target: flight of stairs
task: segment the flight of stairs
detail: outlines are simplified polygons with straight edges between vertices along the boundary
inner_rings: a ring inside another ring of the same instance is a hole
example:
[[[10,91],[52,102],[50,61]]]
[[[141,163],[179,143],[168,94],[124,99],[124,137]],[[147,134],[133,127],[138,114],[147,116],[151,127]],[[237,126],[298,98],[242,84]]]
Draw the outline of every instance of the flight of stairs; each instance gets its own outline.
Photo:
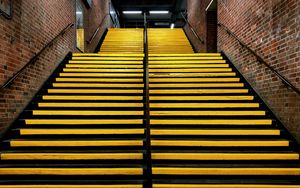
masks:
[[[233,66],[218,53],[193,53],[186,37],[181,29],[149,29],[149,49],[148,66],[144,60],[142,30],[138,29],[110,29],[99,53],[74,53],[69,61],[62,64],[6,134],[1,146],[0,188],[42,187],[53,188],[83,187],[112,188],[249,188],[300,188],[300,174],[299,151],[289,134],[278,123],[249,86],[238,74]],[[148,96],[150,108],[150,125],[151,140],[146,139],[147,118],[146,103]],[[151,142],[151,164],[147,157],[146,141]],[[145,84],[149,78],[149,96],[146,95]],[[146,174],[150,163],[152,167],[152,175]],[[149,75],[144,75],[145,69],[148,67]],[[148,181],[149,177],[154,182],[151,186]]]

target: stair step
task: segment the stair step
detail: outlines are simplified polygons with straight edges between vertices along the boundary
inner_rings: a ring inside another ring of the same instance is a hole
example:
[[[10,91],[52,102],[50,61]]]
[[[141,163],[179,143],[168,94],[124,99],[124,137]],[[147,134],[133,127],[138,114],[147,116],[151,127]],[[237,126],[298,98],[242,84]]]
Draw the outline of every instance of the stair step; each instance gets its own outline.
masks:
[[[210,88],[211,87],[244,87],[244,84],[242,83],[184,83],[180,84],[168,83],[150,83],[149,86],[151,88],[174,88],[193,88],[206,87]],[[78,84],[77,82],[76,84]]]
[[[59,76],[64,77],[143,77],[143,73],[59,73]],[[222,74],[224,74],[223,72]]]
[[[117,116],[126,115],[130,115],[135,116],[140,115],[144,115],[144,111],[102,111],[80,110],[33,110],[32,113],[34,115],[63,115],[82,116],[93,116],[98,115],[96,116],[103,115],[119,115]]]
[[[121,128],[115,129],[83,129],[85,128],[79,129],[73,129],[75,128],[69,129],[61,129],[63,128],[55,129],[36,129],[38,128],[30,129],[25,129],[23,128],[18,131],[20,131],[20,135],[74,135],[92,135],[96,134],[103,135],[109,134],[110,135],[122,135],[144,134],[144,129],[119,129]]]
[[[248,89],[153,89],[148,92],[151,94],[210,94],[227,93],[248,93]]]
[[[144,120],[140,119],[25,119],[25,124],[28,125],[46,125],[51,124],[70,125],[75,125],[94,124],[100,125],[107,124],[142,124]]]
[[[224,72],[226,73],[149,73],[149,77],[212,77],[229,76],[236,76],[236,73],[234,72],[228,72],[230,73]],[[68,76],[66,75],[61,75],[62,74],[68,74],[66,73],[60,73],[60,75],[63,76]],[[69,73],[72,74],[76,74],[74,73]],[[86,74],[88,74],[87,72]]]
[[[154,146],[178,146],[193,147],[191,146],[198,147],[284,147],[282,146],[287,147],[289,146],[289,141],[285,140],[160,140],[152,139],[151,141],[151,145]]]
[[[72,56],[75,57],[85,57],[89,56],[96,57],[103,57],[101,56],[108,57],[106,56],[111,57],[144,57],[144,53],[131,54],[117,53],[112,54],[106,53],[73,53]],[[204,55],[207,56],[211,56],[210,54],[208,55]],[[217,53],[216,55],[218,55]]]
[[[56,78],[56,81],[59,82],[102,82],[106,83],[117,82],[131,82],[143,82],[143,78]]]
[[[130,84],[108,83],[102,83],[104,84],[96,83],[52,83],[53,87],[87,87],[85,88],[94,87],[100,87],[111,88],[115,87],[122,88],[143,88],[144,86],[144,84]]]
[[[48,93],[68,93],[72,94],[79,93],[85,93],[89,94],[96,93],[103,94],[120,93],[126,93],[139,94],[143,93],[143,90],[141,89],[48,89]]]
[[[83,107],[87,108],[92,107],[92,108],[99,107],[143,107],[143,103],[48,103],[40,102],[39,104],[38,102],[38,107]]]
[[[114,68],[107,69],[93,68],[92,68],[63,68],[63,72],[87,72],[85,73],[91,72],[95,72],[112,73],[119,73],[117,72],[126,73],[130,73],[143,72],[143,69],[131,69],[133,68],[129,69],[116,68],[112,69]]]
[[[0,188],[141,188],[144,186],[141,184],[101,184],[103,185],[99,184],[25,184],[19,185],[13,184],[8,184],[4,185],[0,185]]]
[[[215,60],[211,60],[203,59],[201,60],[194,60],[190,61],[184,60],[171,60],[173,61],[165,60],[149,60],[149,65],[158,64],[207,64],[205,63],[214,64],[221,64],[226,63],[226,61],[221,59]]]
[[[143,57],[72,57],[72,60],[92,60],[96,61],[101,60],[111,61],[118,60],[126,61],[130,61],[134,60],[141,61],[143,60]]]
[[[230,72],[233,70],[230,68],[186,68],[186,67],[183,69],[170,69],[170,67],[169,67],[165,69],[154,69],[151,67],[150,66],[149,72],[152,73],[157,73],[172,72],[170,73],[183,72],[191,73],[193,72],[197,73],[197,72],[201,73],[199,72]]]
[[[129,65],[123,64],[125,65],[119,64],[106,64],[102,65],[96,64],[97,65],[91,64],[66,64],[66,67],[69,68],[118,68],[123,70],[127,68],[143,69],[143,65]]]
[[[166,68],[171,70],[174,69],[183,68],[187,69],[194,68],[221,68],[221,67],[225,68],[229,67],[229,64],[222,63],[221,65],[221,63],[217,64],[187,64],[188,63],[184,64],[180,64],[179,63],[175,64],[151,64],[147,67],[152,68],[161,68],[160,71],[162,68]]]
[[[194,100],[210,100],[214,101],[219,100],[233,100],[237,101],[242,100],[254,100],[254,97],[252,96],[150,96],[150,101],[153,100],[178,100],[176,101],[183,100],[191,101]]]
[[[272,120],[268,119],[151,119],[150,122],[151,125],[272,125]]]
[[[266,115],[265,111],[150,111],[150,115],[155,116],[195,116],[262,116]]]
[[[90,96],[74,95],[61,96],[59,95],[43,95],[42,98],[44,100],[109,100],[107,101],[114,100],[126,100],[124,101],[131,100],[143,100],[143,96],[97,96],[99,95],[94,96]]]
[[[300,185],[296,185],[278,184],[230,184],[226,183],[228,184],[153,184],[153,188],[300,188]]]
[[[108,66],[117,64],[121,66],[124,64],[125,65],[130,64],[135,65],[139,65],[143,64],[143,61],[116,61],[118,60],[110,61],[94,61],[88,60],[90,61],[80,60],[69,60],[69,63],[72,64],[101,64],[106,65]]]
[[[86,175],[142,175],[143,173],[143,169],[141,168],[0,168],[0,174],[3,175],[81,175],[79,176]]]
[[[150,107],[153,108],[193,108],[197,109],[204,108],[257,108],[259,107],[259,103],[150,103]],[[152,98],[155,96],[149,98],[152,100],[160,100],[158,99],[162,97],[160,96],[161,97]],[[187,96],[185,100],[190,100]],[[165,96],[164,98],[161,99],[167,100]],[[242,100],[246,100],[246,99],[239,99]],[[215,100],[217,99],[213,99],[211,100]],[[248,101],[249,99],[247,98]],[[171,100],[173,99],[168,99]],[[223,99],[218,99],[221,100]],[[174,98],[175,100],[175,97]]]
[[[3,152],[5,153],[1,153],[1,160],[142,160],[143,158],[143,153],[7,153]]]
[[[152,59],[152,61],[155,60],[220,60],[218,59],[222,60],[224,58],[221,56],[214,56],[212,57],[208,56],[208,57],[194,56],[195,57],[192,56],[188,57],[149,57],[150,62]]]
[[[297,153],[154,153],[153,151],[152,155],[152,159],[155,160],[299,160],[299,154]]]
[[[202,129],[204,130],[194,129],[189,130],[181,129],[153,129],[152,127],[151,131],[151,135],[198,135],[238,135],[236,136],[245,135],[280,135],[280,130],[264,129],[255,129],[257,130],[249,129],[223,129]]]
[[[143,146],[143,141],[141,140],[10,140],[10,146],[13,147],[83,147],[112,146]],[[0,170],[2,169],[1,167]]]
[[[187,168],[165,167],[154,167],[153,166],[152,171],[154,175],[239,175],[237,176],[246,175],[260,175],[264,176],[275,175],[289,175],[291,176],[300,175],[300,168]]]
[[[175,83],[182,82],[188,82],[192,83],[203,82],[239,82],[240,80],[240,78],[170,78],[149,78],[150,85],[153,82],[177,82]]]

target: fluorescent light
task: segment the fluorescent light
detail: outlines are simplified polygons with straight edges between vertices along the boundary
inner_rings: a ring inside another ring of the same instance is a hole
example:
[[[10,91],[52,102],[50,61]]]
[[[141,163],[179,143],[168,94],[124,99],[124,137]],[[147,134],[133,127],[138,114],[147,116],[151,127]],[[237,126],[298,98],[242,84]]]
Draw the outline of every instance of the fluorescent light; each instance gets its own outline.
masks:
[[[79,11],[77,12],[75,13],[77,14],[81,14],[83,13]]]
[[[173,22],[170,26],[171,29],[174,29],[175,24]]]
[[[167,14],[170,12],[168,11],[165,10],[161,11],[149,11],[150,14]]]
[[[141,14],[143,12],[141,11],[123,11],[123,14]]]

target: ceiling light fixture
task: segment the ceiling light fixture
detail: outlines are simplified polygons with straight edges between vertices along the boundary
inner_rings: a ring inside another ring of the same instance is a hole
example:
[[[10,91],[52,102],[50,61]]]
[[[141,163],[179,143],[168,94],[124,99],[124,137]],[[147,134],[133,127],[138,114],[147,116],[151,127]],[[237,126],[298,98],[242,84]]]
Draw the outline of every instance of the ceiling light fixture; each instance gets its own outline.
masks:
[[[124,11],[121,13],[126,14],[141,14],[143,12],[141,11]]]
[[[171,29],[174,29],[175,25],[173,22],[170,26]]]
[[[78,11],[76,11],[76,14],[82,14],[82,12]]]
[[[169,12],[170,11],[163,10],[161,11],[149,11],[150,14],[168,14]]]

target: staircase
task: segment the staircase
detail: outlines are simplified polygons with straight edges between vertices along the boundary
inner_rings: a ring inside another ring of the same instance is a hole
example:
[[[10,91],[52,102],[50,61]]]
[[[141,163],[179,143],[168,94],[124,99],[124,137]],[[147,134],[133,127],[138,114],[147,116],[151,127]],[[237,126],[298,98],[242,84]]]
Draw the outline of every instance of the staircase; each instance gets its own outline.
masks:
[[[145,58],[143,51],[143,30],[135,29],[110,29],[99,53],[73,54],[71,59],[61,65],[49,79],[33,100],[6,134],[2,143],[0,174],[0,188],[42,187],[53,188],[81,187],[114,188],[140,188],[144,187],[169,188],[300,188],[300,167],[298,146],[263,103],[230,62],[225,60],[219,53],[194,53],[182,30],[149,29],[149,58]],[[147,147],[147,143],[151,143],[151,152]],[[151,137],[146,134],[150,127]],[[167,36],[164,32],[175,33]],[[149,85],[149,95],[145,92]],[[148,175],[150,167],[152,174]]]

